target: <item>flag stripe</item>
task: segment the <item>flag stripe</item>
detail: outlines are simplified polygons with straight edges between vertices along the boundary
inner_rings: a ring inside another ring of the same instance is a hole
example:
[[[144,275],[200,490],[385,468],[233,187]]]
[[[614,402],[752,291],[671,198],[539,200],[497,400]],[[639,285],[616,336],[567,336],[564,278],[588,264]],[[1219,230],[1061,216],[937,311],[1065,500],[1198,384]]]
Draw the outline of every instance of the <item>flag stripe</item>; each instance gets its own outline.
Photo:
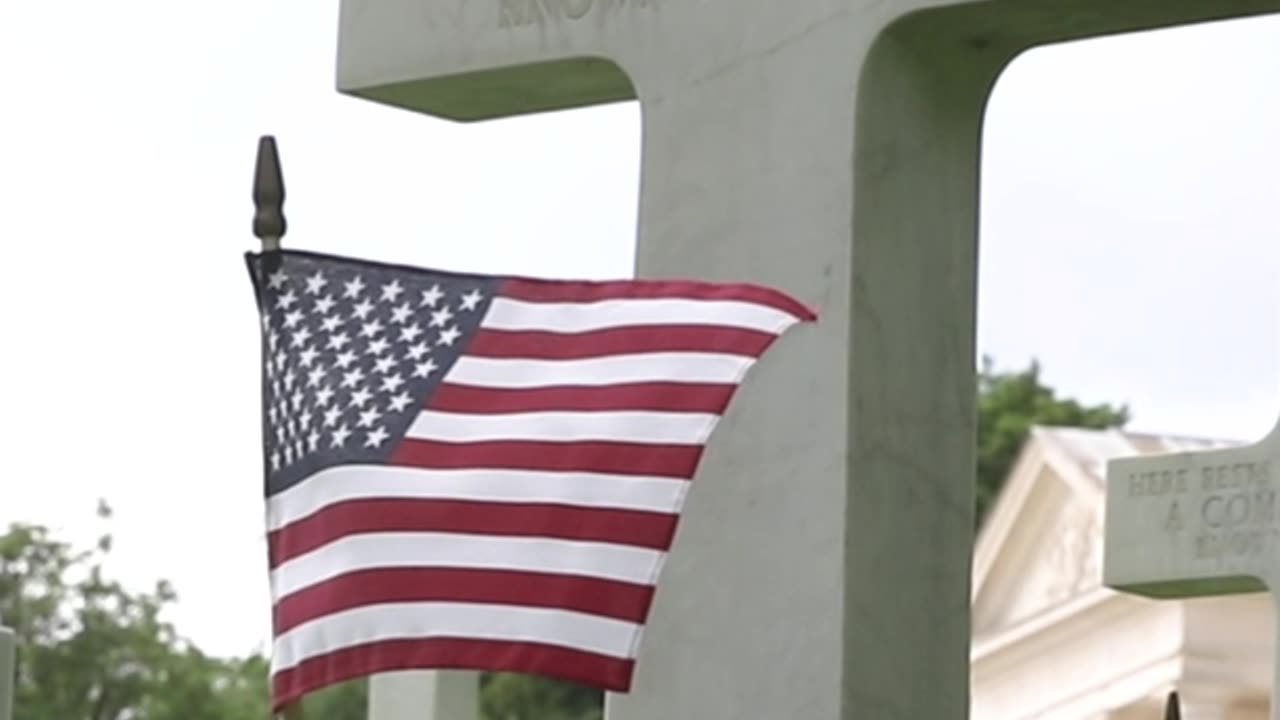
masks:
[[[327,614],[369,605],[442,601],[555,607],[637,623],[642,623],[653,599],[653,586],[555,574],[458,568],[380,568],[345,574],[317,584],[286,597],[274,607],[275,633],[282,633]]]
[[[644,353],[575,360],[535,360],[461,356],[445,377],[447,383],[499,388],[534,388],[552,386],[608,386],[622,383],[677,382],[736,384],[754,362],[754,358],[714,353]]]
[[[427,404],[429,409],[451,412],[493,413],[531,412],[549,410],[635,410],[700,412],[722,414],[736,386],[730,384],[684,383],[671,382],[631,383],[600,387],[559,386],[519,389],[477,387],[446,382],[440,385]]]
[[[272,675],[273,711],[279,711],[312,689],[358,677],[400,670],[423,668],[444,668],[537,673],[619,692],[626,692],[630,687],[635,661],[573,650],[546,644],[454,638],[427,638],[394,640],[348,647],[326,654],[312,657],[293,667]]]
[[[553,411],[501,414],[470,414],[423,410],[407,431],[406,437],[421,440],[448,442],[529,441],[563,442],[578,441],[608,441],[632,443],[685,445],[703,443],[718,419],[718,415],[697,413],[669,413],[645,411],[607,411],[565,412]]]
[[[350,646],[389,640],[458,637],[486,640],[542,643],[597,654],[621,658],[628,657],[640,629],[636,623],[560,609],[481,603],[422,602],[373,605],[328,614],[278,635],[273,646],[272,669],[276,672],[290,668],[307,659]]]
[[[706,325],[648,325],[634,327],[610,328],[578,333],[503,330],[480,328],[466,348],[467,354],[474,356],[537,359],[578,359],[609,355],[654,352],[721,352],[757,358],[776,338],[776,334],[754,330]]]
[[[817,319],[812,310],[784,294],[770,288],[747,283],[724,284],[692,281],[640,280],[595,282],[509,278],[503,282],[499,291],[502,296],[534,302],[590,302],[603,299],[676,298],[704,300],[727,299],[762,304],[788,313],[803,321]]]
[[[490,442],[453,443],[412,439],[406,439],[397,446],[390,459],[392,464],[439,469],[454,469],[481,468],[652,476],[690,479],[703,449],[702,445],[663,445],[597,441],[560,443],[531,441],[517,442],[494,441]]]
[[[272,532],[308,517],[333,504],[370,499],[401,498],[408,500],[451,500],[565,505],[667,513],[678,513],[689,486],[688,481],[680,478],[522,470],[468,469],[437,470],[396,466],[370,465],[341,465],[314,473],[307,481],[269,498],[267,502],[267,530]]]
[[[376,498],[331,504],[321,511],[268,535],[270,567],[275,568],[288,561],[342,538],[370,533],[465,533],[496,536],[524,536],[600,542],[666,550],[674,532],[676,517],[672,514],[527,503],[505,503],[395,498]]]
[[[593,301],[532,302],[499,296],[494,298],[481,325],[484,329],[572,333],[614,328],[671,324],[677,318],[680,325],[702,325],[751,329],[777,335],[798,320],[795,315],[772,307],[734,299],[720,300],[686,299],[664,297],[635,299],[609,299]]]
[[[309,553],[292,559],[271,570],[271,582],[275,598],[282,598],[309,586],[348,572],[380,568],[429,567],[459,567],[567,574],[648,585],[664,555],[661,551],[625,545],[547,538],[418,532],[408,533],[372,533],[345,537],[326,544]]]

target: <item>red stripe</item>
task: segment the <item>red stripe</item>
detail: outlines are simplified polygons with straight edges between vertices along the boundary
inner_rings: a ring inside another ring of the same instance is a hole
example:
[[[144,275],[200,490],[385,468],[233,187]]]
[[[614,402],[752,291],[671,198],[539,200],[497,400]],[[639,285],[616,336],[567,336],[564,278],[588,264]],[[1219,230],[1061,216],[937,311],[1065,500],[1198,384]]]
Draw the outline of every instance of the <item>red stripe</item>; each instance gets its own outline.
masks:
[[[473,469],[478,468],[556,471],[656,476],[688,479],[692,477],[703,448],[699,445],[669,445],[598,441],[568,442],[512,441],[497,441],[454,443],[406,438],[392,453],[389,464],[438,469]]]
[[[631,685],[634,661],[545,644],[447,638],[385,640],[348,648],[309,659],[272,677],[272,710],[276,713],[303,695],[328,685],[359,677],[399,670],[430,669],[485,670],[538,674],[618,692],[627,692]]]
[[[607,282],[567,281],[509,278],[502,283],[498,294],[509,298],[534,302],[588,302],[611,299],[659,299],[736,300],[766,305],[791,314],[802,320],[816,320],[816,313],[794,299],[774,289],[747,283],[713,283],[698,281],[654,280],[613,281]]]
[[[280,599],[274,607],[274,632],[279,635],[311,620],[358,607],[391,603],[440,602],[469,602],[554,608],[588,613],[641,624],[645,621],[653,595],[652,586],[586,577],[533,572],[460,568],[381,568],[347,573],[313,585]]]
[[[676,515],[655,512],[609,508],[594,508],[552,504],[385,497],[334,503],[298,521],[271,532],[268,537],[270,563],[272,570],[291,559],[344,537],[365,533],[424,532],[461,533],[500,536],[526,536],[602,542],[664,550],[669,548],[676,522]]]
[[[777,337],[773,334],[754,330],[712,325],[701,326],[681,325],[649,325],[606,329],[577,333],[564,333],[537,331],[516,331],[482,328],[476,332],[466,349],[468,355],[504,358],[549,359],[569,359],[592,358],[612,355],[657,352],[704,352],[727,353],[758,358]]]
[[[427,408],[432,410],[481,414],[561,410],[565,411],[634,410],[711,413],[718,415],[723,413],[737,386],[730,384],[656,383],[620,384],[598,387],[570,386],[517,389],[492,388],[442,383],[428,399]]]

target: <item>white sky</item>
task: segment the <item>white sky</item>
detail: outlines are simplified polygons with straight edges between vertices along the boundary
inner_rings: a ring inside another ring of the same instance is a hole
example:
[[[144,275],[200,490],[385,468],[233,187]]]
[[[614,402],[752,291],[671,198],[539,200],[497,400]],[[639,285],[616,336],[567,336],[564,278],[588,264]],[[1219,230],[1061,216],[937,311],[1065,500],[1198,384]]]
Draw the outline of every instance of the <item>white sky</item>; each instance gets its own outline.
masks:
[[[98,496],[116,506],[116,572],[134,584],[169,577],[181,593],[177,625],[213,653],[238,653],[264,646],[269,632],[262,530],[257,325],[242,252],[252,249],[250,186],[257,135],[279,135],[287,185],[290,246],[462,270],[584,277],[630,276],[638,183],[639,112],[633,104],[475,125],[457,125],[342,97],[332,89],[338,0],[233,0],[197,4],[158,0],[0,2],[0,230],[5,256],[1,277],[0,427],[7,467],[0,475],[0,521],[46,522],[84,541],[100,530],[90,518]],[[1084,400],[1129,402],[1136,412],[1133,428],[1250,440],[1270,430],[1280,407],[1280,282],[1280,16],[1041,49],[1021,57],[1000,81],[990,105],[984,159],[980,347],[1008,368],[1039,356],[1048,382]]]

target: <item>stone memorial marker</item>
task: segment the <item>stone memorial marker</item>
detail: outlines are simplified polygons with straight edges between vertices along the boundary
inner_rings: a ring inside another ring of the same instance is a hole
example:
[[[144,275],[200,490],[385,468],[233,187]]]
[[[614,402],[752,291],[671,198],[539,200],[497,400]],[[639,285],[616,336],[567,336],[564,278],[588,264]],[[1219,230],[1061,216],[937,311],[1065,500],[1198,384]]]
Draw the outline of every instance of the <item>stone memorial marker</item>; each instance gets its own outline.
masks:
[[[1280,491],[1280,433],[1274,432],[1253,446],[1199,452],[1115,459],[1108,464],[1103,578],[1104,584],[1118,590],[1155,598],[1183,598],[1269,591],[1280,601],[1280,517],[1276,494]],[[1275,699],[1280,688],[1280,655],[1276,658],[1271,717],[1280,720],[1280,705]]]
[[[11,720],[14,689],[15,657],[15,641],[13,631],[0,625],[0,720]]]
[[[822,321],[794,335],[789,351],[765,358],[733,404],[700,468],[656,596],[631,694],[609,696],[609,720],[792,718],[958,719],[967,716],[974,447],[974,336],[979,138],[985,100],[1000,70],[1020,51],[1042,43],[1280,9],[1280,0],[1007,0],[342,0],[337,71],[340,92],[454,120],[480,120],[639,98],[643,123],[637,274],[754,281],[782,289],[818,309]],[[460,720],[437,711],[424,698],[421,718]]]

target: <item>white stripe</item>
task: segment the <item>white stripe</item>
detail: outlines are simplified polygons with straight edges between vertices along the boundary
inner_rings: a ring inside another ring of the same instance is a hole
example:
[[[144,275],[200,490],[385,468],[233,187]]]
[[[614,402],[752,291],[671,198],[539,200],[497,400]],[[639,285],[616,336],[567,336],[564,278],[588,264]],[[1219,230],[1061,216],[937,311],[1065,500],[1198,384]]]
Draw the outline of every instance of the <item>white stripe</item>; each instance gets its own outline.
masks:
[[[491,414],[454,413],[427,410],[420,413],[408,430],[407,437],[447,442],[520,441],[570,442],[575,441],[610,441],[636,443],[698,445],[705,443],[719,415],[689,412],[612,411],[550,411]]]
[[[703,325],[745,328],[778,334],[799,320],[794,315],[767,305],[743,301],[657,298],[653,299],[615,299],[590,302],[533,302],[497,297],[492,301],[481,327],[489,329],[524,331],[579,332],[618,327],[653,325]]]
[[[652,382],[673,382],[737,384],[754,362],[755,358],[726,354],[675,352],[617,355],[598,358],[566,360],[541,360],[477,357],[461,355],[445,377],[450,383],[492,388],[524,388],[566,386],[604,386],[623,383]]]
[[[268,531],[273,531],[311,515],[329,505],[346,501],[381,498],[436,499],[489,502],[540,503],[672,513],[678,513],[690,483],[682,479],[623,475],[486,469],[442,470],[376,465],[345,465],[322,469],[302,482],[267,499]]]
[[[403,639],[424,639],[436,637],[543,643],[621,658],[629,658],[640,626],[627,621],[559,609],[493,604],[423,602],[366,606],[324,616],[298,626],[275,638],[272,657],[272,673],[293,667],[309,658],[367,643]]]
[[[651,585],[655,566],[664,554],[658,550],[609,543],[530,537],[491,536],[475,534],[417,532],[413,533],[371,533],[346,536],[285,562],[271,573],[272,596],[277,600],[312,585],[349,572],[386,568],[444,567],[511,570],[565,574]]]

